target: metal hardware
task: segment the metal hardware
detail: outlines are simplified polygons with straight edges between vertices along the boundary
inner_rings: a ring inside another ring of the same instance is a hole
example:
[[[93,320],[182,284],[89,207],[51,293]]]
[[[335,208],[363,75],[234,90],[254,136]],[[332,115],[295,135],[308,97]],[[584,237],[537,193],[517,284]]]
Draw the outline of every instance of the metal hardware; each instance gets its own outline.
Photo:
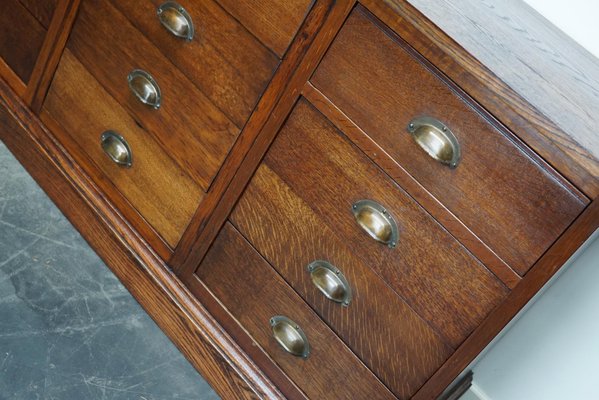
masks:
[[[183,7],[177,3],[172,1],[167,1],[159,6],[157,9],[157,15],[162,25],[171,33],[175,36],[190,41],[194,38],[194,26],[191,17]]]
[[[161,92],[159,86],[150,74],[143,70],[139,69],[135,69],[129,73],[127,78],[130,91],[134,94],[139,101],[156,109],[160,108],[161,102]]]
[[[458,140],[449,128],[445,124],[434,118],[425,116],[413,119],[407,126],[408,131],[419,146],[430,156],[434,159],[452,168],[456,168],[460,160],[461,154],[460,146]]]
[[[132,154],[129,145],[123,137],[114,131],[110,130],[103,132],[100,138],[102,148],[107,155],[117,164],[129,168],[132,164]]]
[[[295,322],[284,316],[277,315],[270,318],[270,323],[274,338],[285,351],[297,357],[307,358],[310,353],[310,348],[308,340],[301,328]]]
[[[371,200],[360,200],[353,204],[352,209],[355,220],[359,225],[369,236],[378,241],[385,244],[390,248],[394,248],[397,244],[399,234],[395,220],[383,206],[376,202]]]
[[[329,299],[346,307],[350,304],[352,295],[350,286],[345,277],[340,270],[328,262],[323,260],[315,260],[307,266],[307,269],[315,286]]]

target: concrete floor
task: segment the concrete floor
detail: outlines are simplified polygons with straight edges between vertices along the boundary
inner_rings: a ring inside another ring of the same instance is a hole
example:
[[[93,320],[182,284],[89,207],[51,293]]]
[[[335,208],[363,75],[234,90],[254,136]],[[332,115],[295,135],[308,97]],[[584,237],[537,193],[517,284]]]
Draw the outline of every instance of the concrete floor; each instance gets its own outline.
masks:
[[[35,399],[78,400],[88,399],[123,400],[214,399],[219,398],[149,317],[4,146],[0,141],[0,400],[31,400]]]

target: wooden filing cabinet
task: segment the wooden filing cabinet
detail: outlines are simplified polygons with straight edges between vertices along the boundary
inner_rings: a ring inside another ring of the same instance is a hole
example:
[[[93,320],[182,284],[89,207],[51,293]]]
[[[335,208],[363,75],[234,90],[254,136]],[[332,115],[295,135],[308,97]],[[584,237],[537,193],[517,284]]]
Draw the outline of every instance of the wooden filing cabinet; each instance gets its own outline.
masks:
[[[438,397],[599,225],[598,139],[579,131],[571,132],[555,123],[450,38],[408,2],[400,0],[328,1],[269,1],[187,0],[182,2],[89,0],[57,0],[56,4],[16,1],[2,9],[2,32],[13,32],[8,21],[19,12],[44,29],[28,49],[2,40],[0,134],[9,147],[173,341],[224,398],[368,398],[430,399]]]

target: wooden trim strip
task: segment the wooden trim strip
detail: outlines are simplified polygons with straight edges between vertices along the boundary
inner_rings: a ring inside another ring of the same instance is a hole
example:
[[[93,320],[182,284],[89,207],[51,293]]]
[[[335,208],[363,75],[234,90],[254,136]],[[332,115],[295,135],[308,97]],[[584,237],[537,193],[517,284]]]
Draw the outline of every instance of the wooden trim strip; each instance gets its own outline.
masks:
[[[0,59],[0,77],[6,80],[7,83],[16,94],[22,97],[26,90],[26,85],[10,67],[4,60],[1,56]]]
[[[301,28],[274,77],[247,124],[224,163],[210,190],[189,225],[178,245],[170,262],[175,271],[186,276],[198,266],[228,216],[280,127],[296,101],[303,86],[316,67],[318,63],[355,3],[355,0],[324,0],[316,2]]]
[[[29,105],[36,114],[40,111],[44,99],[48,90],[64,49],[78,10],[80,0],[59,0],[51,21],[39,55],[37,59],[25,92],[23,96],[25,103]]]
[[[102,195],[94,184],[26,106],[4,81],[0,80],[0,137],[45,191],[167,335],[213,387],[222,398],[233,399],[267,398],[280,399],[284,397],[195,298],[191,294],[136,232]]]
[[[309,82],[304,87],[302,94],[324,115],[371,159],[401,186],[443,226],[509,288],[513,289],[521,280],[520,276],[512,269],[494,252],[450,211],[416,180],[346,115],[321,92]]]

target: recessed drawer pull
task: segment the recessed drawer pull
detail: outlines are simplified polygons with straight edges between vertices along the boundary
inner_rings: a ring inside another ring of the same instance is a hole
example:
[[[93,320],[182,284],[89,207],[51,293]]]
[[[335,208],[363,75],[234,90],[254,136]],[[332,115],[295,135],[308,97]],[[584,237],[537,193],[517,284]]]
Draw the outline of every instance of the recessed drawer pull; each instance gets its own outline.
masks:
[[[194,33],[194,28],[191,17],[182,6],[175,2],[167,1],[159,6],[157,9],[157,15],[162,25],[171,33],[175,36],[190,41],[193,39]]]
[[[307,268],[313,283],[328,299],[347,307],[351,301],[351,289],[347,280],[341,271],[327,261],[321,260],[316,260],[309,264]]]
[[[444,124],[435,118],[429,117],[420,117],[414,119],[408,124],[407,129],[417,144],[430,156],[434,159],[452,168],[456,168],[460,160],[461,154],[459,142],[450,129]]]
[[[371,237],[376,240],[387,245],[388,247],[393,248],[397,245],[399,235],[397,225],[394,219],[382,205],[371,200],[360,200],[353,204],[352,209],[354,217],[359,226]]]
[[[132,154],[129,145],[123,137],[117,133],[109,130],[101,134],[101,145],[104,152],[117,164],[129,168],[132,164]]]
[[[160,108],[161,102],[161,92],[159,86],[150,74],[143,70],[135,69],[129,73],[127,78],[130,91],[134,94],[139,101],[156,109]]]
[[[301,328],[294,322],[287,317],[278,315],[279,316],[273,316],[270,320],[273,336],[280,346],[287,352],[298,357],[307,358],[310,353],[310,348],[308,340]]]

